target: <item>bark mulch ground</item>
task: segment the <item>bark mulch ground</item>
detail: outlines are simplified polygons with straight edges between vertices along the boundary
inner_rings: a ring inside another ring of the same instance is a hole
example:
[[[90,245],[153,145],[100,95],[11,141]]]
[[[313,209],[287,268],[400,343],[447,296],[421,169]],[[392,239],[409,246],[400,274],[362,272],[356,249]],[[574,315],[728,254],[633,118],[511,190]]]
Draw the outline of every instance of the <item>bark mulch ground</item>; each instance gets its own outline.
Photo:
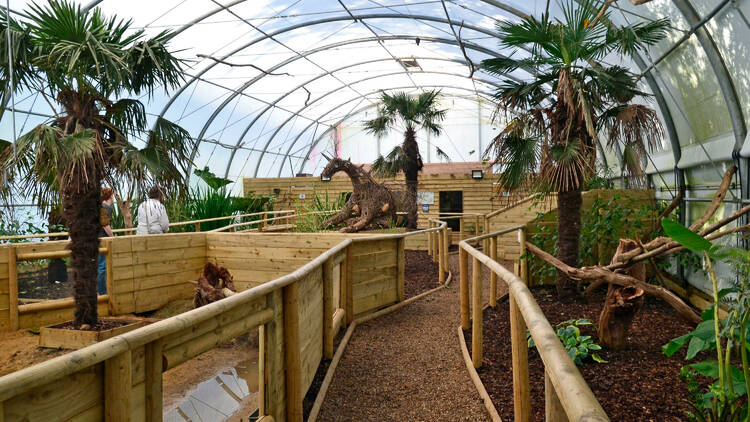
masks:
[[[624,350],[616,352],[604,350],[601,355],[609,363],[599,364],[589,360],[579,367],[584,378],[612,421],[685,421],[684,411],[691,409],[687,402],[689,394],[678,376],[681,367],[686,364],[683,353],[678,353],[670,358],[663,355],[661,347],[671,339],[687,333],[692,330],[691,326],[677,315],[673,309],[660,300],[647,296],[643,307],[635,318],[629,337],[629,346]],[[505,420],[513,420],[512,378],[509,311],[507,301],[503,301],[496,309],[489,308],[485,311],[483,328],[484,344],[483,366],[478,372],[500,415]],[[599,289],[586,303],[572,302],[559,304],[554,288],[533,288],[532,291],[539,305],[552,325],[572,318],[585,318],[597,323],[607,289]],[[544,420],[544,384],[543,365],[537,352],[530,349],[529,358],[532,409],[538,422]],[[583,327],[582,334],[597,338],[596,330],[592,327]],[[471,344],[471,331],[465,333],[467,344]]]
[[[432,261],[432,257],[425,251],[405,250],[405,267],[404,294],[407,299],[421,293],[435,288],[439,286],[436,274],[437,274],[439,267],[438,263]]]
[[[456,279],[449,287],[388,314],[356,327],[336,372],[319,415],[319,421],[372,421],[393,420],[416,421],[490,421],[479,396],[468,375],[456,337],[456,328],[459,324],[457,261],[452,267]],[[437,285],[435,268],[430,288]],[[451,257],[452,264],[457,258]]]

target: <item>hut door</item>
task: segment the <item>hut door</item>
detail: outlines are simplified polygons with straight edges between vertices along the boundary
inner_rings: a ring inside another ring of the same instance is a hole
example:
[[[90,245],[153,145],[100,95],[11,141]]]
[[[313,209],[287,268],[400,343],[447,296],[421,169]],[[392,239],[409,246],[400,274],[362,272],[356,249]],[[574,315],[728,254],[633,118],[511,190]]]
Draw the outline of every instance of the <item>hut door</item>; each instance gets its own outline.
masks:
[[[453,215],[456,213],[462,213],[463,211],[462,191],[439,191],[439,207],[440,217],[447,217]],[[459,229],[460,223],[458,219],[447,220],[448,226],[456,233]]]

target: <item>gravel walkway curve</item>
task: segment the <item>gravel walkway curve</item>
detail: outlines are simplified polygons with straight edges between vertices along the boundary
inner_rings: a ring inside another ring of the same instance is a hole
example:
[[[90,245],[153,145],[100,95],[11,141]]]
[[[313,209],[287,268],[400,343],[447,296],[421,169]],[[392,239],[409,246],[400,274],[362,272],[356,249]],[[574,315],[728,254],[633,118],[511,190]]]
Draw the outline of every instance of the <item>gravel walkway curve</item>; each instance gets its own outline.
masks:
[[[357,326],[338,366],[318,417],[318,421],[372,421],[393,420],[416,421],[490,421],[489,417],[465,367],[455,329],[460,324],[458,288],[458,256],[451,254],[450,263],[454,278],[449,287],[391,313]],[[489,289],[485,288],[484,298],[487,302]],[[498,297],[505,291],[501,286]],[[489,279],[485,270],[484,279]]]

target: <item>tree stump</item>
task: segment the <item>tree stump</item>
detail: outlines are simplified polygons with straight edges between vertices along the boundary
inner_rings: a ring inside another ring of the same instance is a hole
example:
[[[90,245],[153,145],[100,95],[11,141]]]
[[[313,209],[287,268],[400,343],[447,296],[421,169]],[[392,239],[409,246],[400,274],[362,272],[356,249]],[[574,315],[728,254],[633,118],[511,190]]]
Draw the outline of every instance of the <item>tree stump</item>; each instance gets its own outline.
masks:
[[[609,284],[605,302],[599,320],[598,329],[599,339],[602,345],[612,350],[619,350],[627,346],[627,336],[633,320],[643,303],[645,293],[643,289],[633,286],[626,287]],[[646,274],[645,262],[639,262],[625,269],[622,273],[645,282]],[[634,240],[626,239],[621,239],[612,261],[613,263],[617,262],[618,256],[628,251],[638,248],[638,244]]]
[[[197,308],[233,295],[237,292],[233,282],[233,277],[225,267],[209,262],[204,265],[202,274],[198,279],[194,301],[194,307]]]

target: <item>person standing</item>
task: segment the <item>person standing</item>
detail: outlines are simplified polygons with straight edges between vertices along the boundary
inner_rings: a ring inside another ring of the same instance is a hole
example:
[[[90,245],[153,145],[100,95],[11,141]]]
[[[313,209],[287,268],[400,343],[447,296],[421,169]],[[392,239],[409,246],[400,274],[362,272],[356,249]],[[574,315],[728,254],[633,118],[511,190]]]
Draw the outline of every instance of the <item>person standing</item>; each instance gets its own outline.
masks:
[[[100,216],[99,218],[101,227],[99,237],[114,237],[111,225],[114,197],[114,190],[111,188],[103,188],[100,195],[101,199]],[[97,294],[102,295],[107,294],[106,277],[106,255],[102,254],[98,254],[97,279]]]
[[[145,234],[156,234],[167,233],[169,230],[169,221],[163,201],[165,199],[165,195],[159,186],[153,186],[148,193],[148,199],[139,205],[137,217],[138,223],[136,234],[140,235]]]

